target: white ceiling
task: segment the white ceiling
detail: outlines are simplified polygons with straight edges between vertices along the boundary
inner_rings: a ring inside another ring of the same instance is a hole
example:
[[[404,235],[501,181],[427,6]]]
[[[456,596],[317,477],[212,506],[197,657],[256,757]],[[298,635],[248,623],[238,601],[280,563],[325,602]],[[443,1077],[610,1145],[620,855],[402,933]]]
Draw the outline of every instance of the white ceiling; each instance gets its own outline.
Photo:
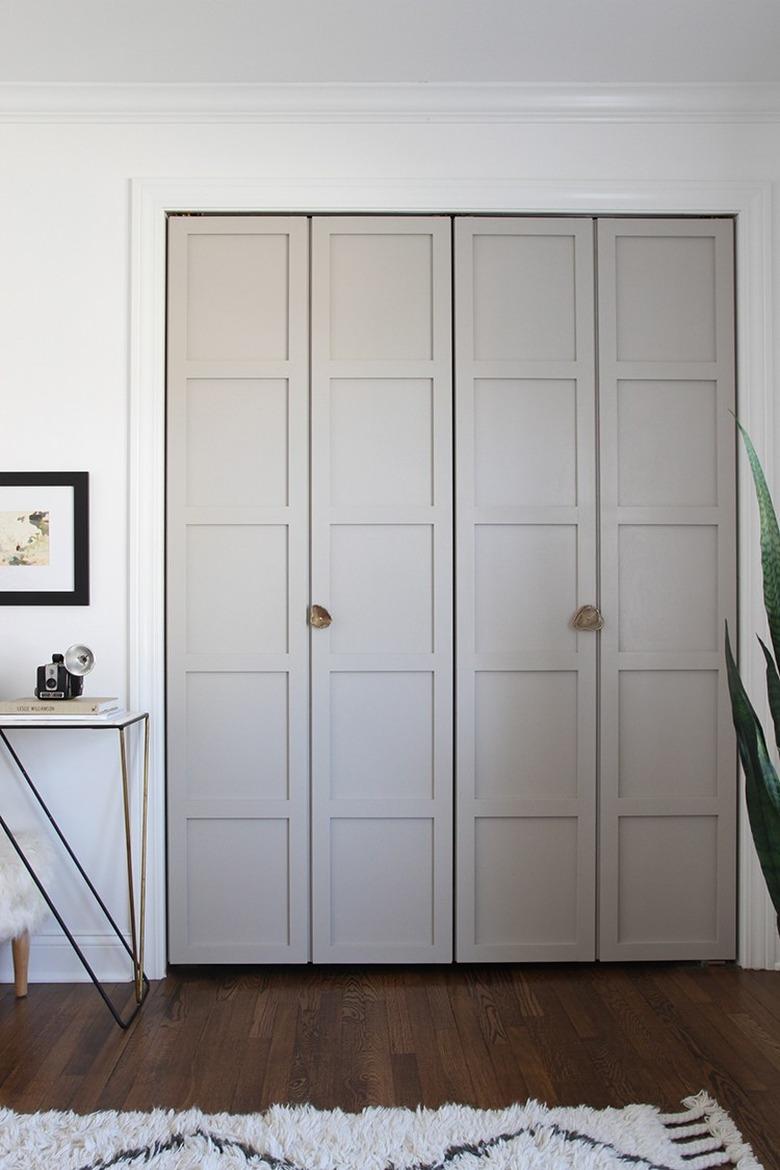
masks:
[[[567,82],[592,83],[629,82],[764,82],[780,80],[780,0],[385,0],[10,0],[0,0],[0,82]]]

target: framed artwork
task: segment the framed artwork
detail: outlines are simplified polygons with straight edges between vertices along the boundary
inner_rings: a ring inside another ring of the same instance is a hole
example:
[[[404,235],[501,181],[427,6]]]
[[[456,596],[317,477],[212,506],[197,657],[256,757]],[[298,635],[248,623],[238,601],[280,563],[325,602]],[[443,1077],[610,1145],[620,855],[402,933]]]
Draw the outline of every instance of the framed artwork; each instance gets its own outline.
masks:
[[[0,605],[89,605],[89,520],[87,472],[0,472]]]

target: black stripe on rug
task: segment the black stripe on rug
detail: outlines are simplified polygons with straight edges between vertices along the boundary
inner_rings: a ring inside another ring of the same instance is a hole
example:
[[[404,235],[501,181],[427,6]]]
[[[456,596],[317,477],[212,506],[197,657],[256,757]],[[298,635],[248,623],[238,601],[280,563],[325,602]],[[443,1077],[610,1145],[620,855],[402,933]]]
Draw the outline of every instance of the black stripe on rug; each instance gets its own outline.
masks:
[[[543,1131],[561,1138],[565,1141],[610,1152],[621,1163],[650,1170],[674,1170],[664,1164],[656,1163],[640,1156],[624,1153],[609,1143],[595,1139],[586,1134],[563,1128],[553,1123],[525,1127],[510,1133],[502,1133],[475,1143],[466,1143],[449,1147],[440,1161],[433,1163],[419,1163],[402,1168],[390,1163],[385,1170],[446,1170],[458,1159],[466,1154],[481,1160],[498,1146],[507,1144],[524,1136],[535,1137]],[[145,1146],[120,1151],[109,1159],[85,1164],[78,1170],[107,1170],[142,1158],[148,1165],[155,1156],[182,1149],[194,1137],[210,1143],[220,1154],[228,1150],[241,1154],[247,1162],[263,1162],[272,1170],[307,1170],[289,1161],[261,1151],[237,1139],[221,1136],[198,1128],[190,1134],[175,1134],[165,1141],[155,1142]]]

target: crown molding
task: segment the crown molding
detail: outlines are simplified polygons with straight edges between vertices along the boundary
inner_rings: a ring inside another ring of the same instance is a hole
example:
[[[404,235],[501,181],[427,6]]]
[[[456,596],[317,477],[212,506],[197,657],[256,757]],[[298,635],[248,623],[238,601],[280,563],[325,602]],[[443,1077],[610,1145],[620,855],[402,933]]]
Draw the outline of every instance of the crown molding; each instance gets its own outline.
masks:
[[[466,83],[462,84],[420,83],[212,83],[202,84],[176,83],[124,84],[102,83],[0,83],[0,122],[315,122],[483,122],[494,123],[551,122],[748,123],[780,121],[780,83],[693,84]]]

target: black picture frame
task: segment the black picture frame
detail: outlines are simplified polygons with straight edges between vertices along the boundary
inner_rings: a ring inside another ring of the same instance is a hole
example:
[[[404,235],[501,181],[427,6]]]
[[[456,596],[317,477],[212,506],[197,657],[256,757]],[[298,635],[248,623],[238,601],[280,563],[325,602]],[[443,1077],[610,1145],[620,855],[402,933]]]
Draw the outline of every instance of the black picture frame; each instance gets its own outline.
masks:
[[[73,529],[73,588],[62,590],[46,590],[34,591],[5,589],[0,582],[0,605],[60,605],[87,606],[90,601],[89,570],[89,472],[0,472],[0,511],[2,511],[2,488],[72,487]]]

